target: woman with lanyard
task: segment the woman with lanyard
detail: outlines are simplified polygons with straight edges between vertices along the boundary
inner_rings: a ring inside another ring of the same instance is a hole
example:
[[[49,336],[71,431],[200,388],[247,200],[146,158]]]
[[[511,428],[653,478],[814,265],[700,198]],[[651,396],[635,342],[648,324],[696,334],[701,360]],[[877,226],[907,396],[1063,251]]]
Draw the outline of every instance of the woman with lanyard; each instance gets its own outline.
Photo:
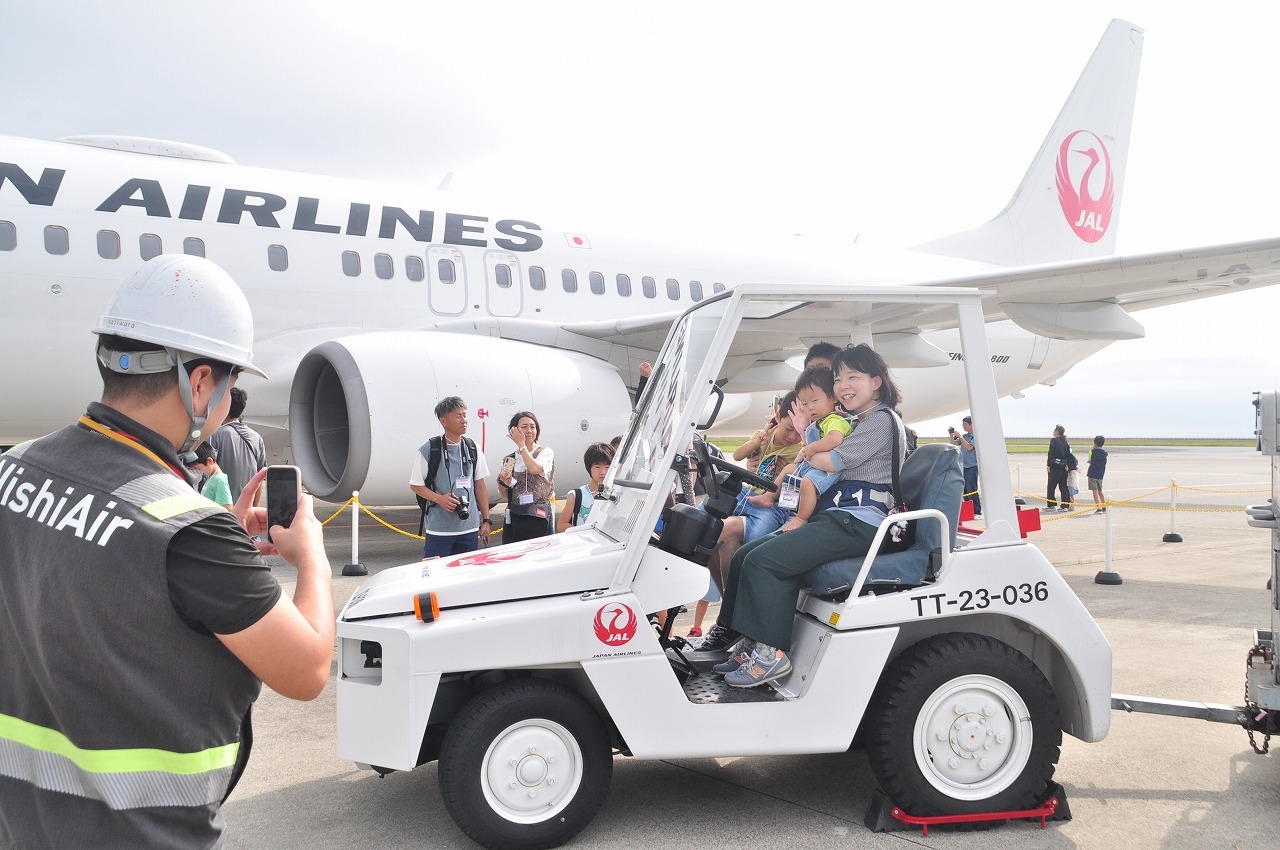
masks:
[[[842,503],[816,514],[805,524],[790,532],[776,532],[740,547],[732,562],[718,619],[699,650],[729,649],[743,635],[754,642],[754,649],[746,649],[714,668],[734,687],[751,687],[786,676],[792,665],[785,652],[790,648],[795,610],[805,573],[830,560],[866,555],[881,520],[892,507],[892,469],[903,461],[906,443],[903,425],[894,410],[902,400],[883,359],[869,346],[862,344],[841,350],[834,362],[836,396],[845,410],[859,418],[853,432],[834,450],[811,461],[840,472]]]
[[[531,411],[519,411],[509,421],[509,435],[518,448],[505,458],[497,478],[508,496],[502,542],[506,543],[545,536],[552,532],[551,507],[550,503],[554,490],[553,466],[554,454],[550,448],[536,444],[541,428],[536,417]]]

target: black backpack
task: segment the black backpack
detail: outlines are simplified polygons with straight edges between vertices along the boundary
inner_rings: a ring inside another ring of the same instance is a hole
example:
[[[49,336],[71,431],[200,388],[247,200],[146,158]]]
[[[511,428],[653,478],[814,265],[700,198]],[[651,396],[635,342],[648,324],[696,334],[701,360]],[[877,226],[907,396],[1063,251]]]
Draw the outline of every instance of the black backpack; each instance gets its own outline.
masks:
[[[444,438],[442,434],[433,437],[419,449],[420,454],[424,448],[428,450],[428,468],[423,485],[434,492],[434,482],[441,462]],[[478,451],[474,441],[464,436],[461,441],[471,463],[471,468],[475,471],[478,455]],[[421,512],[419,534],[422,534],[425,522],[425,515],[433,504],[420,495],[414,494]]]

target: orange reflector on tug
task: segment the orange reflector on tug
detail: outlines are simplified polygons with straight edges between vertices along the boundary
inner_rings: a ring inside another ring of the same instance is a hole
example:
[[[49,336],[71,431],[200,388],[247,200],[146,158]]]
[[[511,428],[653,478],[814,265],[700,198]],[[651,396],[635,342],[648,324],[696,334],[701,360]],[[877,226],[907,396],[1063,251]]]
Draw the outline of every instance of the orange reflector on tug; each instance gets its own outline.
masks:
[[[431,622],[438,618],[439,614],[439,606],[438,599],[435,592],[426,592],[415,596],[413,602],[415,615],[420,621],[427,622]]]

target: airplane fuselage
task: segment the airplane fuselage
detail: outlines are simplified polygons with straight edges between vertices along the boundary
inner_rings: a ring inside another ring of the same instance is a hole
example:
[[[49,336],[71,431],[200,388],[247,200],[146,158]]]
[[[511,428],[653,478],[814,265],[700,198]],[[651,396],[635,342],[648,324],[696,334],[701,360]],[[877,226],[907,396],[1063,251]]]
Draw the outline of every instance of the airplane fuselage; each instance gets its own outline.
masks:
[[[575,323],[673,313],[737,283],[760,281],[906,283],[982,271],[980,263],[909,252],[880,253],[856,246],[815,246],[761,236],[748,253],[658,249],[592,231],[568,233],[521,209],[497,211],[445,191],[413,192],[388,185],[62,143],[0,137],[0,286],[8,322],[1,350],[11,366],[3,377],[4,411],[0,415],[0,444],[8,445],[49,432],[71,420],[101,388],[90,357],[91,327],[119,282],[144,260],[162,252],[202,254],[227,269],[245,291],[255,316],[255,359],[271,381],[243,380],[253,399],[249,416],[285,455],[292,373],[307,351],[326,340],[380,331],[433,330],[463,337],[454,367],[462,371],[487,354],[491,337],[575,351],[612,365],[625,385],[634,386],[639,362],[652,356],[659,344],[622,344],[565,331]],[[1106,343],[1048,340],[1001,321],[991,326],[992,362],[1002,394],[1054,379]],[[964,392],[957,362],[900,371],[909,421],[961,410]],[[497,416],[509,389],[498,384],[481,389],[493,397],[467,399],[474,409]],[[952,331],[925,334],[949,358],[960,350]],[[744,409],[735,430],[750,431],[763,411]],[[491,449],[495,460],[510,447],[498,438]],[[611,428],[625,424],[626,409],[609,418]],[[436,423],[422,422],[423,440]],[[504,422],[485,430],[505,434]]]

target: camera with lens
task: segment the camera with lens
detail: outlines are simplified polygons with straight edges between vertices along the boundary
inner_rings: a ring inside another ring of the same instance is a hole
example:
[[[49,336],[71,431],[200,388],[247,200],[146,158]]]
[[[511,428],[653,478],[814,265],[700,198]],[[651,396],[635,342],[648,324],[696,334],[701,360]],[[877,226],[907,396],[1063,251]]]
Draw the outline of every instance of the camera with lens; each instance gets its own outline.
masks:
[[[453,492],[454,497],[458,500],[458,505],[453,509],[459,519],[464,520],[468,518],[470,513],[469,500],[469,493],[465,490]]]

